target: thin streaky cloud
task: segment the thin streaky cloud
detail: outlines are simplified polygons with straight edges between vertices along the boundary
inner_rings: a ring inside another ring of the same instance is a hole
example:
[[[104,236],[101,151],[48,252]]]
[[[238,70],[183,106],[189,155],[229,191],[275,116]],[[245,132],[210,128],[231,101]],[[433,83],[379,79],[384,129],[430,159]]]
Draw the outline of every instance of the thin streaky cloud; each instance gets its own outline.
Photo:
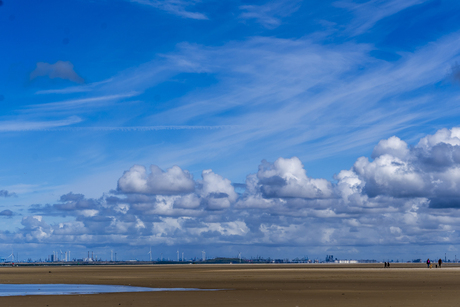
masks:
[[[78,123],[82,122],[81,118],[77,116],[73,116],[63,120],[47,121],[4,121],[0,122],[0,132],[10,132],[31,131],[40,131],[52,128],[67,126]]]
[[[112,102],[116,100],[136,96],[140,93],[136,92],[130,92],[132,93],[122,94],[110,95],[95,97],[79,99],[69,100],[57,102],[48,103],[33,105],[29,105],[25,107],[25,111],[32,112],[36,112],[37,110],[44,111],[65,111],[82,108],[99,106],[104,104],[108,102]]]
[[[236,128],[236,126],[223,125],[221,126],[143,126],[121,127],[61,127],[57,128],[41,129],[48,131],[123,131],[127,132],[144,131],[149,131],[172,130],[214,130],[229,129]]]
[[[297,11],[300,7],[302,1],[296,0],[298,1],[272,1],[262,5],[243,5],[238,8],[243,11],[239,16],[240,19],[249,20],[254,19],[263,26],[269,29],[273,29],[281,25],[283,17],[286,17]]]
[[[387,96],[403,93],[442,80],[445,76],[445,66],[454,61],[460,46],[458,42],[459,33],[454,33],[413,54],[408,54],[405,59],[393,65],[382,63],[375,68],[344,82],[340,80],[341,75],[347,72],[350,68],[370,60],[367,54],[368,50],[362,46],[343,46],[331,51],[307,41],[300,40],[296,41],[273,39],[256,40],[239,46],[231,45],[214,49],[194,47],[184,49],[183,57],[197,58],[196,53],[201,55],[200,60],[212,67],[219,67],[214,73],[222,73],[218,70],[230,69],[239,78],[233,78],[223,85],[227,90],[220,88],[209,89],[203,93],[194,93],[184,98],[188,103],[159,115],[153,115],[153,119],[160,120],[165,116],[186,121],[219,113],[235,107],[244,107],[270,104],[276,106],[282,101],[290,101],[286,106],[291,109],[295,119],[301,114],[305,115],[323,110],[328,106],[338,102],[343,106],[343,101],[356,101],[351,105],[355,108],[370,107],[369,101],[375,102]],[[309,93],[309,89],[326,84],[333,87],[329,90],[313,95]],[[290,52],[285,54],[287,48]],[[307,98],[309,103],[304,103]],[[280,111],[275,109],[276,114]]]
[[[186,9],[189,6],[193,5],[199,1],[166,0],[130,0],[133,2],[153,7],[174,15],[184,18],[200,20],[207,20],[208,17],[202,13],[196,12],[191,12]]]
[[[292,148],[294,153],[298,145],[309,144],[309,149],[301,158],[308,160],[330,156],[372,144],[377,139],[421,125],[431,126],[430,121],[448,116],[443,108],[434,110],[429,106],[437,99],[435,95],[428,95],[404,98],[404,94],[439,82],[446,78],[446,71],[457,58],[460,50],[459,33],[454,33],[410,54],[406,54],[399,62],[391,63],[370,58],[366,47],[357,45],[337,46],[335,50],[326,50],[310,42],[273,39],[265,39],[239,45],[232,44],[214,49],[194,47],[185,49],[181,57],[197,59],[196,53],[200,54],[200,59],[210,67],[225,70],[230,69],[235,75],[216,87],[192,93],[182,99],[187,102],[178,107],[151,117],[152,121],[161,122],[167,117],[179,122],[202,120],[235,109],[246,109],[245,113],[222,118],[220,124],[235,123],[239,129],[221,130],[205,136],[206,141],[198,142],[192,139],[185,150],[173,147],[164,150],[169,155],[161,158],[170,161],[176,160],[194,163],[187,157],[204,156],[210,159],[232,154],[246,144],[259,143],[259,147],[253,148],[250,155],[263,156],[265,152],[276,152],[281,148]],[[350,77],[345,81],[340,79],[349,69],[372,61],[373,68]],[[386,99],[392,99],[399,107],[395,109],[381,104]],[[317,94],[309,90],[316,86],[325,88]],[[459,113],[458,108],[449,108],[451,114]],[[451,104],[457,97],[451,97]],[[214,70],[218,75],[221,70]],[[310,126],[305,128],[306,121]]]
[[[111,78],[106,80],[85,85],[68,87],[61,89],[41,90],[34,93],[40,95],[47,94],[68,94],[85,92],[89,92],[93,90],[98,86],[104,84],[109,83],[114,80]]]
[[[352,1],[339,1],[334,3],[335,7],[340,7],[346,9],[355,13],[356,17],[351,24],[347,25],[347,31],[352,33],[354,35],[362,34],[372,28],[376,23],[385,18],[395,14],[405,9],[429,1],[427,0],[409,0],[405,1],[395,0],[390,1],[380,0],[373,0],[362,3],[356,3]]]

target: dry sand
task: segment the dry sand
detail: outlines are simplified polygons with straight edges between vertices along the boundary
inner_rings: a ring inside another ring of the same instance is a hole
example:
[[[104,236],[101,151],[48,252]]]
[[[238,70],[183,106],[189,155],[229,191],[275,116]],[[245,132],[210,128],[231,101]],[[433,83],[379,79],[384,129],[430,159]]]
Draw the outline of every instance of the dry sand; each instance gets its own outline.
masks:
[[[45,267],[10,267],[0,268],[0,283],[55,283],[128,285],[149,287],[225,289],[221,291],[205,292],[160,292],[103,294],[60,296],[42,296],[0,297],[0,307],[42,306],[63,306],[67,307],[76,306],[222,306],[347,306],[460,306],[460,267],[448,267],[428,269],[423,265],[394,265],[389,269],[384,269],[382,265],[232,265],[196,265],[113,266]]]

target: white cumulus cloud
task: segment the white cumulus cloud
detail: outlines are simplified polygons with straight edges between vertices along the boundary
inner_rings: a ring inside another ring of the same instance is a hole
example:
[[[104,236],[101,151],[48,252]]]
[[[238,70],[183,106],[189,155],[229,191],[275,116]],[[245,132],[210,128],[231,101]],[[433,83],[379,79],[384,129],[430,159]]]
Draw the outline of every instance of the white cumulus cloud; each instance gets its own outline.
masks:
[[[282,197],[315,198],[327,198],[332,196],[332,187],[330,182],[324,179],[314,179],[308,177],[302,163],[297,157],[294,157],[289,159],[279,158],[273,164],[265,161],[259,166],[259,170],[257,174],[261,190],[267,197]]]
[[[179,166],[174,166],[168,169],[164,172],[157,165],[151,165],[149,174],[148,175],[145,166],[135,165],[123,174],[123,175],[118,181],[118,190],[125,193],[141,193],[166,195],[183,194],[192,192],[196,186],[191,174],[187,171],[183,171]]]

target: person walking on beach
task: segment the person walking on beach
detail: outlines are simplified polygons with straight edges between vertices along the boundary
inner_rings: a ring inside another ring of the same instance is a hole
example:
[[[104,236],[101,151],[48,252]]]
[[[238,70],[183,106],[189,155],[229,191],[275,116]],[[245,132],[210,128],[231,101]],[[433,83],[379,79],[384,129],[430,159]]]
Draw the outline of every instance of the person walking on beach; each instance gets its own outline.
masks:
[[[427,268],[430,268],[430,259],[428,258],[426,262],[427,264]]]
[[[438,262],[439,268],[441,268],[442,263],[442,259],[439,259]]]

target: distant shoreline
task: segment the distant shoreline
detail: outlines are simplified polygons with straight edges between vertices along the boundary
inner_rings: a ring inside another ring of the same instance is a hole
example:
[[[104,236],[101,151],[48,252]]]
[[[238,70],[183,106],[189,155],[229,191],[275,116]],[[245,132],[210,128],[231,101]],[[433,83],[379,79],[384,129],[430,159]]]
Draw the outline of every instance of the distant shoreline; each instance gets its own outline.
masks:
[[[226,266],[230,265],[239,266],[268,267],[272,268],[276,267],[289,268],[321,268],[329,269],[336,268],[384,268],[384,262],[370,263],[293,263],[271,263],[231,262],[225,263],[208,261],[210,262],[183,262],[165,261],[161,262],[155,261],[121,261],[113,262],[107,261],[87,262],[70,261],[66,262],[38,262],[30,263],[26,262],[12,263],[1,263],[0,268],[5,267],[72,267],[85,266],[89,267],[120,266],[201,266]],[[406,268],[427,268],[426,263],[390,263],[390,267],[385,269]],[[460,263],[443,263],[441,268],[460,268]],[[434,263],[432,269],[440,269]]]

